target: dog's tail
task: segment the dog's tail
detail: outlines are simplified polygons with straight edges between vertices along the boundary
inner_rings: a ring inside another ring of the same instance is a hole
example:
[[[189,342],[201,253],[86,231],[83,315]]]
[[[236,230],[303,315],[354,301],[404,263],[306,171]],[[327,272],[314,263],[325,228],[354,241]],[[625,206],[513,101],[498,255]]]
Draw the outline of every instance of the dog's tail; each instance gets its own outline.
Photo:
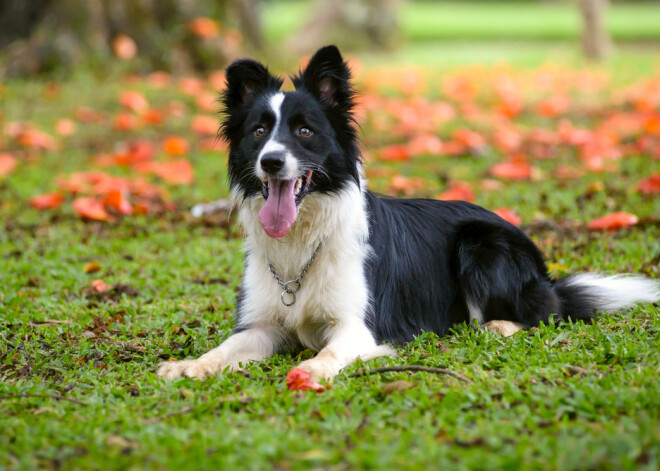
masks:
[[[590,319],[595,317],[597,311],[619,312],[638,303],[651,303],[660,301],[660,283],[652,279],[636,275],[620,275],[608,276],[600,274],[578,274],[559,279],[554,282],[554,290],[561,302],[561,314],[562,318],[581,319]]]

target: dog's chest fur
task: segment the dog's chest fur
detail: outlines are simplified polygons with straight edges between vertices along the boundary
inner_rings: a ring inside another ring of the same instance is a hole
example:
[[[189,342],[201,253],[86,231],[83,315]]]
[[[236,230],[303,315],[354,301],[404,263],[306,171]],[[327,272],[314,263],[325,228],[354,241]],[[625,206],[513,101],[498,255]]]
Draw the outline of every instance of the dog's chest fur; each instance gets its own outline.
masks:
[[[368,243],[369,228],[363,195],[357,184],[351,182],[337,194],[310,194],[301,204],[296,223],[285,237],[278,239],[268,238],[259,222],[258,215],[264,201],[260,196],[244,199],[236,192],[234,197],[239,201],[239,221],[246,233],[246,261],[243,298],[237,320],[238,327],[263,324],[282,326],[288,334],[308,348],[319,349],[325,345],[330,329],[344,316],[364,318],[370,299],[364,268],[370,249]],[[269,270],[267,262],[271,263],[284,282],[296,279],[320,242],[322,244],[315,260],[302,280],[293,305],[286,307],[281,300],[282,289]]]

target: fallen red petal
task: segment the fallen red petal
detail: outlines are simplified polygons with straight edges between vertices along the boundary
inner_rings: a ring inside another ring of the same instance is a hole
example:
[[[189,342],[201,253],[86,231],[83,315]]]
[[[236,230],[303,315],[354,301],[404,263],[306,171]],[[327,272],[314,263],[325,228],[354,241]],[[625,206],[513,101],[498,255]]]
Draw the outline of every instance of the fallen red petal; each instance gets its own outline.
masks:
[[[102,280],[98,279],[96,279],[92,281],[91,286],[93,291],[100,293],[102,293],[109,290],[110,289],[110,285],[109,285]]]
[[[53,193],[51,194],[44,194],[36,196],[30,200],[30,205],[34,208],[39,210],[43,210],[52,209],[60,206],[64,199],[63,195],[58,193]]]
[[[512,180],[526,180],[531,179],[532,173],[532,168],[523,157],[515,156],[504,162],[497,163],[491,167],[490,172],[492,175],[500,178]]]
[[[313,390],[317,392],[322,392],[325,388],[321,385],[312,381],[310,373],[298,367],[294,367],[287,375],[287,388],[292,391],[303,390],[301,391],[309,390]]]
[[[149,105],[144,95],[138,92],[132,91],[122,91],[119,96],[119,103],[126,108],[134,112],[138,113],[142,113],[148,109]]]
[[[74,200],[73,205],[73,209],[76,214],[85,220],[108,221],[112,219],[105,209],[103,203],[95,198],[87,197],[82,197]]]
[[[622,212],[615,212],[600,218],[596,219],[589,223],[588,228],[592,230],[615,230],[631,226],[637,224],[639,220],[637,216],[633,214]]]
[[[641,181],[637,184],[637,188],[640,193],[648,195],[658,193],[660,193],[660,173],[654,173],[649,177]]]
[[[103,201],[104,205],[109,208],[113,208],[118,212],[122,214],[127,215],[131,214],[133,211],[132,205],[131,205],[126,196],[126,191],[121,190],[117,189],[109,190]]]
[[[6,153],[2,153],[0,156],[0,177],[3,177],[12,173],[16,165],[16,159],[10,154]]]
[[[522,221],[520,217],[513,210],[506,208],[499,208],[498,210],[492,211],[506,221],[514,225],[519,225]]]
[[[451,183],[450,188],[441,194],[437,196],[437,199],[446,201],[453,200],[458,200],[470,202],[474,202],[475,196],[470,183],[457,181]]]
[[[167,153],[171,155],[182,155],[188,152],[189,145],[186,140],[180,137],[174,136],[168,136],[163,142],[163,150]]]
[[[411,157],[407,146],[399,145],[391,145],[381,149],[379,156],[380,156],[380,159],[388,161],[400,161],[407,160]]]

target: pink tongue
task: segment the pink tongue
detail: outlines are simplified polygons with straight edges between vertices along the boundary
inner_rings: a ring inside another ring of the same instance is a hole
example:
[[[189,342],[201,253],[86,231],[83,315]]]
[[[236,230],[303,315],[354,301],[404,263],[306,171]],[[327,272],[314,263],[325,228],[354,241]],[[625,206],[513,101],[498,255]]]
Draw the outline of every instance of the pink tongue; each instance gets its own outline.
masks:
[[[290,180],[282,180],[272,179],[269,181],[268,196],[266,202],[260,211],[259,218],[261,224],[267,234],[273,238],[280,238],[284,236],[288,233],[296,218],[297,214],[294,191],[296,179]]]

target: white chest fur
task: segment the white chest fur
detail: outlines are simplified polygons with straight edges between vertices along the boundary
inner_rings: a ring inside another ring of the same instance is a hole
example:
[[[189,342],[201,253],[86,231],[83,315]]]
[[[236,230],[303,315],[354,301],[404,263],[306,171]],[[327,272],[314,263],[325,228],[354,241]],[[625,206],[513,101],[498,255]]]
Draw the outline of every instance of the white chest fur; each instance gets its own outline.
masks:
[[[240,202],[239,220],[247,235],[245,247],[247,253],[244,285],[245,295],[241,321],[244,327],[262,324],[282,326],[286,331],[297,336],[302,345],[319,350],[325,345],[329,329],[340,321],[363,320],[369,303],[369,296],[364,271],[365,260],[369,254],[367,217],[363,195],[357,184],[350,184],[337,194],[310,194],[302,201],[297,218],[289,233],[281,239],[270,238],[259,224],[258,213],[265,201],[259,196]],[[268,268],[267,261],[271,263],[284,281],[296,279],[319,243],[322,244],[314,262],[305,275],[297,292],[295,305],[286,307],[281,300],[282,287],[276,282]]]

